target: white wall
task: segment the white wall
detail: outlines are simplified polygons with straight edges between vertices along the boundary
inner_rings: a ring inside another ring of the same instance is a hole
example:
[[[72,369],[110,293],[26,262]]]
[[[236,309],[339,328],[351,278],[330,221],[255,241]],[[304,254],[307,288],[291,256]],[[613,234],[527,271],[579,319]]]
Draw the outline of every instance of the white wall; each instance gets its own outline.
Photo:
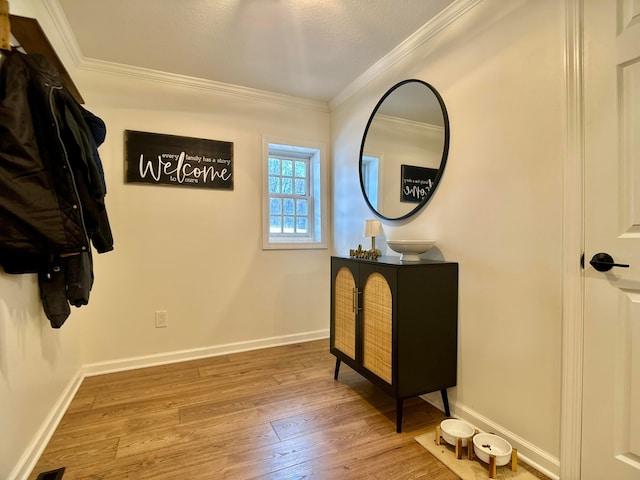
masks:
[[[557,474],[559,450],[561,349],[562,177],[564,132],[563,3],[555,0],[525,1],[484,0],[479,5],[332,110],[334,215],[334,250],[342,255],[362,241],[363,220],[374,217],[363,202],[358,183],[358,159],[360,140],[370,112],[384,92],[397,82],[409,78],[423,79],[439,90],[447,106],[451,124],[451,147],[445,174],[433,200],[420,213],[407,222],[383,222],[387,237],[436,239],[438,249],[427,255],[460,263],[458,386],[449,393],[454,413],[482,427],[507,434],[526,456],[533,458],[542,467]]]
[[[107,140],[101,149],[108,185],[107,205],[115,240],[115,251],[96,257],[96,283],[89,308],[77,316],[87,330],[87,341],[83,345],[83,358],[88,364],[171,351],[193,349],[322,331],[328,334],[329,273],[328,250],[263,251],[261,247],[262,214],[262,134],[330,144],[328,108],[297,108],[280,103],[99,73],[82,71],[77,76],[89,108],[102,118],[108,126]],[[126,184],[123,180],[123,130],[135,130],[234,142],[234,191]],[[154,329],[154,311],[168,311],[169,328]]]
[[[45,428],[52,416],[64,409],[69,398],[62,397],[76,377],[81,364],[78,351],[80,340],[78,325],[72,322],[62,330],[52,330],[40,306],[36,275],[10,275],[0,272],[0,433],[0,478],[11,478],[10,473],[23,461],[22,457],[29,449],[37,449],[45,445],[37,443],[38,432]]]

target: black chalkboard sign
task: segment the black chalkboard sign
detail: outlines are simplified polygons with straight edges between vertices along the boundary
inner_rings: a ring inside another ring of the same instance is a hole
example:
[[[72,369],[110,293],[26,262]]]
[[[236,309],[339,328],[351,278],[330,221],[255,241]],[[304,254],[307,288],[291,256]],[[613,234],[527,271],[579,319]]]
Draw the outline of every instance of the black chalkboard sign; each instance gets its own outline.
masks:
[[[406,165],[401,165],[401,202],[414,203],[419,203],[427,196],[433,187],[435,179],[438,173],[438,169]]]
[[[125,182],[181,186],[185,187],[233,190],[233,143],[229,142],[126,130],[124,134],[125,152]]]

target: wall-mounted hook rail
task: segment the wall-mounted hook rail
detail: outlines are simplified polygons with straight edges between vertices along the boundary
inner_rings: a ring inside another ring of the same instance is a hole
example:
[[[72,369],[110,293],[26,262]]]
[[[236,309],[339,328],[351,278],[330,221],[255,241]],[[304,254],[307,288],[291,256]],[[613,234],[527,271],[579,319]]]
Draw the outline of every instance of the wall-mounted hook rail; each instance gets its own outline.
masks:
[[[24,51],[28,54],[41,54],[49,60],[59,73],[63,84],[67,90],[75,99],[79,104],[84,104],[84,100],[56,52],[36,19],[14,15],[9,15],[11,29],[11,33],[15,38]],[[7,0],[0,0],[1,2]]]

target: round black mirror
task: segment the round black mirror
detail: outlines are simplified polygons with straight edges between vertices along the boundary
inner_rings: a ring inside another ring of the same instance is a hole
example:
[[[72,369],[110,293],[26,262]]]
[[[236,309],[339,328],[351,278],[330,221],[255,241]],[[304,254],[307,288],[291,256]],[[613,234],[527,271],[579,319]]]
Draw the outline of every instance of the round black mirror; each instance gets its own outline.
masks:
[[[443,174],[449,150],[449,120],[444,101],[435,88],[424,81],[413,79],[400,82],[387,91],[377,104],[370,117],[363,136],[360,153],[360,184],[366,202],[376,215],[386,220],[402,220],[414,214],[427,204],[434,193]]]

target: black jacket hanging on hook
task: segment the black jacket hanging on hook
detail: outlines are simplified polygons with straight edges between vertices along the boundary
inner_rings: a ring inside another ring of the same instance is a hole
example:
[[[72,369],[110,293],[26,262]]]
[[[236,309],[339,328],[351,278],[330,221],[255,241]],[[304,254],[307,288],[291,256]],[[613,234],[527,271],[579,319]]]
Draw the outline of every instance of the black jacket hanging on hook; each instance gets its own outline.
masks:
[[[40,55],[26,55],[14,50],[8,53],[0,69],[0,263],[7,273],[38,273],[44,310],[54,327],[60,327],[68,315],[68,303],[77,306],[87,303],[93,279],[91,245],[100,253],[113,250],[113,241],[104,200],[106,191],[103,171],[97,148],[104,141],[106,129],[103,121],[78,104],[62,85],[59,74],[46,58]],[[72,264],[73,273],[67,272]]]

